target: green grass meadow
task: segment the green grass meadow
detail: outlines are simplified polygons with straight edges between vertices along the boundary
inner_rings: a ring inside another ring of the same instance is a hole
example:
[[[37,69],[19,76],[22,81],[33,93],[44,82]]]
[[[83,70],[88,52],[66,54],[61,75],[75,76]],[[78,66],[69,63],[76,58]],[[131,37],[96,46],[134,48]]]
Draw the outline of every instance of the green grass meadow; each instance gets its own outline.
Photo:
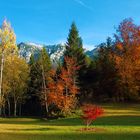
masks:
[[[80,129],[85,127],[83,123],[79,118],[80,114],[80,110],[79,113],[77,110],[77,115],[69,118],[66,118],[54,120],[47,120],[31,118],[0,118],[0,140],[140,140],[140,105],[136,104],[125,104],[121,105],[115,104],[114,105],[110,104],[105,104],[101,106],[105,109],[105,113],[103,117],[97,119],[90,127],[92,128],[94,127],[99,129],[102,131],[92,132],[88,132],[80,131]]]

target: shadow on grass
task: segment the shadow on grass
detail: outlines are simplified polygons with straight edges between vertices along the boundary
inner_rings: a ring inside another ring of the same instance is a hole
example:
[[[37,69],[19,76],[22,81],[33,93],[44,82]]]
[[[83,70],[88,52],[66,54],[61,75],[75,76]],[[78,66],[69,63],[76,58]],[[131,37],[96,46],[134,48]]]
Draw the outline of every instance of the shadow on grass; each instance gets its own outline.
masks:
[[[77,139],[82,140],[138,140],[140,139],[140,135],[137,133],[123,133],[119,132],[121,133],[62,133],[56,134],[58,133],[44,134],[27,134],[29,135],[25,134],[0,134],[0,140],[79,140]]]
[[[19,125],[17,124],[22,125],[22,124],[29,125],[44,125],[61,126],[73,126],[84,125],[82,120],[79,118],[62,118],[64,119],[50,120],[42,120],[38,119],[34,121],[26,121],[18,119],[16,120],[17,119],[12,120],[14,119],[8,119],[0,120],[0,124],[14,124]],[[106,125],[127,126],[140,126],[140,117],[138,116],[104,116],[106,117],[99,118],[94,122],[92,123],[95,125]]]
[[[100,105],[107,109],[120,110],[125,110],[123,109],[130,111],[128,110],[133,111],[140,111],[140,104],[135,104],[131,103],[133,104],[129,103],[124,103],[120,104],[119,102],[119,104],[115,103],[114,104],[110,103],[112,104],[104,104]]]
[[[140,126],[140,117],[138,116],[108,116],[100,118],[99,118],[94,122],[92,123],[95,125],[106,125],[121,126]],[[79,118],[64,118],[66,119],[54,120],[47,123],[47,124],[51,125],[62,126],[70,126],[83,125],[83,123],[81,119]]]

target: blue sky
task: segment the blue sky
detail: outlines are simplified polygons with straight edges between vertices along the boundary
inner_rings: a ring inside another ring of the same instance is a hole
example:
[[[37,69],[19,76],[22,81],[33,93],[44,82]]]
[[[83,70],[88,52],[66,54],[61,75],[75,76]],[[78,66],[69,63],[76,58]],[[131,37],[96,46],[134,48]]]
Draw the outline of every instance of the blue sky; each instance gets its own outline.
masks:
[[[0,0],[0,23],[6,17],[10,21],[15,32],[17,37],[17,42],[25,41],[26,42],[32,42],[44,44],[50,44],[61,43],[65,42],[68,34],[71,23],[75,21],[79,30],[79,33],[83,40],[84,45],[88,48],[93,48],[93,46],[105,41],[108,36],[112,36],[115,31],[115,29],[122,20],[126,18],[132,17],[136,23],[140,23],[140,0]]]

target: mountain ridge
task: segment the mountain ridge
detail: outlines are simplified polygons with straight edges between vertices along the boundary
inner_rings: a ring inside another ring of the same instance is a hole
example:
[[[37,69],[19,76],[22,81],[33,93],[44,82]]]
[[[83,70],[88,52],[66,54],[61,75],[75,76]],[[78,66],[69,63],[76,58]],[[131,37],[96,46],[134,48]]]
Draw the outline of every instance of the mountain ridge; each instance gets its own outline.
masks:
[[[30,60],[30,58],[32,54],[36,56],[40,52],[43,47],[44,47],[49,55],[52,62],[56,63],[62,59],[66,48],[65,49],[65,45],[60,43],[61,44],[48,45],[44,45],[38,44],[31,42],[22,42],[18,44],[19,54],[21,57],[25,58],[25,59],[28,63]],[[89,50],[85,49],[85,53],[88,57],[93,58],[94,56],[97,52],[97,48],[92,49],[94,50]]]

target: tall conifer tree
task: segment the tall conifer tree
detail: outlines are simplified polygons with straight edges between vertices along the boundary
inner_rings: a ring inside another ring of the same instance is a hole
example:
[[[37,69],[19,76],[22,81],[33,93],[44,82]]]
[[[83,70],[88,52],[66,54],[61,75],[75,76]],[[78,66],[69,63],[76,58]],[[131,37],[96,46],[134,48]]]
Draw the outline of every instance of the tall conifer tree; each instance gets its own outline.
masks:
[[[73,22],[69,31],[69,34],[67,40],[66,47],[66,51],[64,55],[65,56],[71,57],[76,60],[77,65],[80,67],[78,71],[77,70],[76,80],[77,78],[77,83],[79,86],[81,90],[81,94],[83,92],[83,88],[82,88],[85,84],[84,79],[87,67],[88,67],[87,57],[84,52],[82,39],[79,35],[78,30],[74,22]],[[64,63],[65,65],[65,62]]]

